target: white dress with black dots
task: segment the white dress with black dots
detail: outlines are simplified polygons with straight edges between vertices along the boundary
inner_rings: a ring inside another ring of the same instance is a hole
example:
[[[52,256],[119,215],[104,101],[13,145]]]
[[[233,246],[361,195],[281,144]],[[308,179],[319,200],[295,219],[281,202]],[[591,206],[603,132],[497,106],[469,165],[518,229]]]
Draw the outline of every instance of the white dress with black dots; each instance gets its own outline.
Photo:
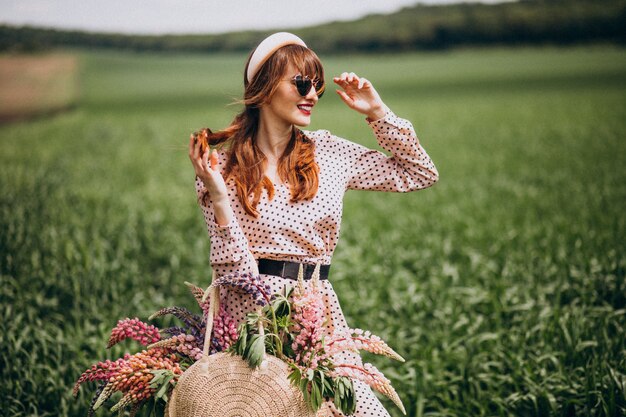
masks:
[[[215,222],[212,206],[200,203],[207,226],[211,242],[210,262],[218,277],[237,271],[241,273],[256,271],[255,259],[263,258],[312,264],[330,264],[339,236],[344,193],[349,189],[406,192],[427,188],[437,181],[438,173],[432,161],[420,144],[411,123],[388,111],[384,117],[375,121],[366,120],[372,128],[381,147],[393,154],[389,157],[380,152],[335,136],[325,130],[303,132],[315,143],[315,159],[320,168],[318,192],[312,200],[291,203],[289,184],[275,184],[275,195],[271,201],[264,190],[257,208],[260,217],[255,218],[247,214],[239,202],[233,179],[226,182],[235,218],[227,225],[221,227]],[[355,386],[357,398],[357,408],[354,416],[390,416],[367,384],[356,381]],[[239,322],[256,307],[241,295],[222,289],[221,299],[229,313]],[[322,280],[322,290],[334,327],[348,327],[330,280]],[[293,280],[263,274],[263,279],[276,293],[286,285],[295,285]],[[345,353],[341,359],[361,365],[360,357],[353,353]],[[199,197],[205,192],[204,183],[196,178],[196,191]],[[220,163],[226,160],[224,155],[220,155]]]

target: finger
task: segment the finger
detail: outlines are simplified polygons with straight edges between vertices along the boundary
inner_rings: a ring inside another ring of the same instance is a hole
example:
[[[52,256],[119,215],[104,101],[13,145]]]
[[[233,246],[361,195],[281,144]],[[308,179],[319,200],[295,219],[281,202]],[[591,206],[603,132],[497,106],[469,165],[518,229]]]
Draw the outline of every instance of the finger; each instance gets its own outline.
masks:
[[[194,159],[197,159],[201,157],[200,152],[201,142],[200,138],[196,136],[196,138],[194,146],[194,151],[193,155]]]
[[[352,108],[354,105],[354,101],[353,99],[349,97],[349,95],[345,93],[346,92],[340,90],[336,90],[337,93],[344,102],[345,103],[350,107]]]
[[[189,153],[190,159],[193,155],[194,143],[194,135],[192,134],[190,134],[189,151]]]
[[[365,78],[360,78],[358,82],[358,89],[362,89],[367,81]]]
[[[206,170],[207,164],[210,158],[210,154],[211,150],[208,148],[201,154],[200,155],[200,159],[201,159],[203,163],[203,166]]]
[[[211,168],[213,171],[217,171],[218,164],[219,160],[219,156],[216,149],[213,149],[210,156],[210,164]]]
[[[357,83],[359,78],[354,72],[350,72],[352,73],[349,73],[348,78],[349,83],[354,83],[356,81]]]
[[[334,82],[342,87],[343,87],[348,84],[347,83],[342,77],[334,77],[333,80]]]
[[[337,78],[340,84],[347,84],[347,78],[349,74],[346,72],[344,72],[338,77]]]

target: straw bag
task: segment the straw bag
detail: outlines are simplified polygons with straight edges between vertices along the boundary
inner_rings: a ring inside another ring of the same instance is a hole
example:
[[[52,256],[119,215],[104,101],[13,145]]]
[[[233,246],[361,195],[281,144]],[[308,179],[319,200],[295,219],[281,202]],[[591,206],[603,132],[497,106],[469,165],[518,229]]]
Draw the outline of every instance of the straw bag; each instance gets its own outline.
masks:
[[[211,285],[210,290],[210,304],[205,335],[203,356],[181,375],[170,397],[166,411],[166,417],[235,417],[243,416],[250,417],[315,417],[316,413],[310,410],[298,388],[292,385],[288,379],[289,367],[285,362],[271,355],[266,355],[263,362],[259,368],[253,370],[244,359],[237,355],[223,352],[208,355],[214,318],[219,310],[219,288]],[[333,416],[325,404],[316,417]]]

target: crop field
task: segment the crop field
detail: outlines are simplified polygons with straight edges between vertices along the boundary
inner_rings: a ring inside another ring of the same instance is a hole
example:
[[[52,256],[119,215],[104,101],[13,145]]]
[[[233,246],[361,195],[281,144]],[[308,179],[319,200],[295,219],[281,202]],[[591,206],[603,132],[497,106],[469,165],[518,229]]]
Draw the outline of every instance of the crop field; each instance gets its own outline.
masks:
[[[66,54],[58,54],[29,55],[12,55],[0,56],[0,122],[23,119],[33,116],[49,115],[70,108],[76,102],[78,91],[78,70],[76,57]]]
[[[347,70],[370,78],[393,112],[412,121],[420,139],[440,171],[440,181],[429,189],[405,195],[350,191],[346,196],[341,236],[330,276],[350,325],[373,331],[408,360],[403,364],[365,354],[392,381],[411,416],[624,416],[626,405],[626,52],[615,47],[592,46],[560,49],[542,48],[470,50],[378,56],[322,56],[328,78]],[[241,95],[244,55],[167,55],[77,51],[80,99],[69,111],[50,117],[0,126],[0,414],[7,416],[85,416],[94,386],[84,385],[76,401],[70,393],[79,374],[93,363],[137,349],[131,341],[105,350],[110,330],[120,318],[136,316],[144,320],[159,308],[172,305],[195,307],[184,280],[206,287],[210,282],[209,240],[193,189],[193,171],[185,150],[190,132],[206,126],[216,129],[226,126],[240,106],[230,104]],[[375,139],[361,116],[348,110],[330,90],[314,110],[312,129],[328,129],[340,136],[375,148]],[[393,416],[401,415],[389,400],[382,400]],[[110,415],[108,404],[95,414]]]

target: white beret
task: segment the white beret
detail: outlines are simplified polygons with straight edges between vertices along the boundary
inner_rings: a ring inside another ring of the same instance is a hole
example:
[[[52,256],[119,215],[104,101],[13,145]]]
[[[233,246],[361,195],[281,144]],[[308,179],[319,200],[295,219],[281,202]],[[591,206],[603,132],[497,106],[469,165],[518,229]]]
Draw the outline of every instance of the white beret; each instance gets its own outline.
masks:
[[[258,70],[273,53],[278,49],[284,46],[292,44],[299,45],[306,47],[306,45],[302,39],[295,35],[287,32],[279,32],[271,35],[264,39],[256,48],[250,60],[247,70],[246,78],[248,82],[251,82]]]

